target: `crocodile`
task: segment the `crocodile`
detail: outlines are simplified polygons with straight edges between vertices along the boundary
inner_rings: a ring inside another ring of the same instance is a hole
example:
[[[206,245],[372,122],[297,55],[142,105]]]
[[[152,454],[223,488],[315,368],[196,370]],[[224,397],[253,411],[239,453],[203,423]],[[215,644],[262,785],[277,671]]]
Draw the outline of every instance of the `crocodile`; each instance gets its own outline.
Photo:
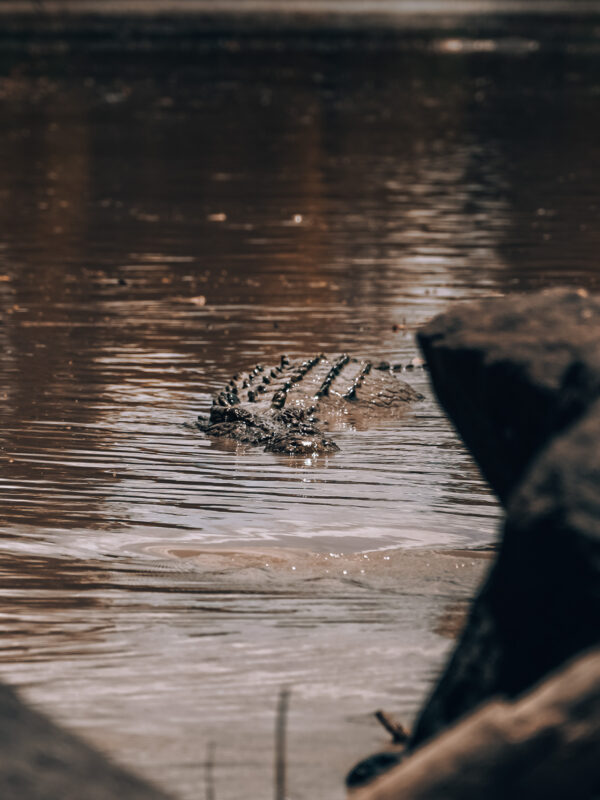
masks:
[[[329,355],[319,354],[305,359],[289,359],[285,354],[275,366],[256,365],[252,370],[236,374],[214,397],[209,416],[199,416],[196,426],[209,436],[224,437],[237,442],[262,447],[267,451],[292,455],[310,455],[335,452],[339,447],[323,428],[335,427],[358,416],[364,422],[406,407],[410,403],[424,399],[422,395],[394,374],[403,367],[353,358],[346,354]]]

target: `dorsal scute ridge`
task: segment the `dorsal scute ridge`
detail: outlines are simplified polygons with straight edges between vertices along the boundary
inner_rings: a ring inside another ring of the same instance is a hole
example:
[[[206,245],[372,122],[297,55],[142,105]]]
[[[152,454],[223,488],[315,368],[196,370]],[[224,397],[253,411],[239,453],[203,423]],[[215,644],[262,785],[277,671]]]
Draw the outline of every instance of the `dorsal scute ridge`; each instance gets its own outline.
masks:
[[[327,397],[332,384],[335,379],[350,360],[350,357],[346,354],[342,354],[334,363],[320,386],[315,393],[315,398]]]
[[[370,373],[373,366],[372,362],[366,361],[363,365],[356,377],[353,383],[350,387],[342,396],[345,400],[354,401],[357,399],[357,393],[363,384],[366,376]]]
[[[401,409],[409,403],[423,399],[422,395],[407,383],[396,377],[395,372],[403,371],[402,366],[356,358],[345,354],[326,355],[321,353],[307,358],[289,358],[284,355],[275,366],[258,364],[249,370],[237,373],[214,395],[210,417],[198,419],[198,427],[211,436],[229,438],[239,442],[260,445],[270,451],[297,455],[333,452],[338,448],[325,432],[327,426],[367,421],[373,415],[387,412],[393,406]],[[416,358],[404,369],[421,366]]]

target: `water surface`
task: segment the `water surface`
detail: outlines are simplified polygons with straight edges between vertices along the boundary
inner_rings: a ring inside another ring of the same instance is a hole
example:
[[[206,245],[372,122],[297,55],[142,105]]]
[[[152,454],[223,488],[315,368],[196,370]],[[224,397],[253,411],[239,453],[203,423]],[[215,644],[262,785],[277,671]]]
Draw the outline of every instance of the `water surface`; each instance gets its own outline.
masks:
[[[189,426],[210,404],[210,395],[236,371],[280,356],[343,351],[405,365],[418,354],[413,339],[417,327],[455,302],[566,283],[597,290],[600,236],[599,55],[593,26],[569,26],[569,38],[545,37],[542,23],[535,35],[453,37],[442,31],[423,40],[398,34],[386,41],[307,39],[297,46],[247,40],[107,58],[80,53],[32,57],[5,55],[0,65],[0,343],[3,354],[0,382],[3,635],[0,662],[3,677],[24,687],[29,697],[183,798],[200,796],[206,742],[216,741],[219,800],[238,797],[242,785],[258,797],[270,794],[272,728],[278,688],[292,685],[290,797],[341,797],[340,777],[356,758],[385,741],[369,714],[381,705],[409,720],[442,661],[463,608],[486,568],[479,552],[495,541],[499,508],[430,393],[426,371],[405,374],[427,398],[400,419],[338,433],[339,454],[304,462],[243,448],[223,448]]]

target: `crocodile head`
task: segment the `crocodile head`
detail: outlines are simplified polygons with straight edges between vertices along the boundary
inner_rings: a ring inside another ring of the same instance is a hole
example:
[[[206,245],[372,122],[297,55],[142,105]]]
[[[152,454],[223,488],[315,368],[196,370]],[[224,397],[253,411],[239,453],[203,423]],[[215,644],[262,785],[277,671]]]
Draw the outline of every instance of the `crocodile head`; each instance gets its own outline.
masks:
[[[294,455],[311,455],[331,453],[340,450],[336,443],[316,430],[307,431],[295,430],[289,430],[280,436],[275,437],[268,441],[265,450],[271,452]]]

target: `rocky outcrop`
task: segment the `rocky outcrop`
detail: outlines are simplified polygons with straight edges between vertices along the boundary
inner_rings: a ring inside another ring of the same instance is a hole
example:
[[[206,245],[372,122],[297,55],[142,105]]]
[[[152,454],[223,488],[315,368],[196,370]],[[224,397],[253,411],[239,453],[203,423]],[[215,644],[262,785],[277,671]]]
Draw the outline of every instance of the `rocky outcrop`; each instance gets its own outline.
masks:
[[[509,504],[500,553],[489,577],[474,603],[468,623],[446,670],[421,714],[410,745],[415,746],[493,695],[516,696],[577,652],[600,641],[600,401],[593,405],[582,420],[554,440],[535,462]]]
[[[4,800],[82,800],[116,800],[121,797],[130,800],[168,800],[167,795],[113,764],[106,758],[82,741],[25,704],[12,689],[0,683],[0,797]]]
[[[555,289],[544,293],[483,300],[475,303],[463,304],[436,318],[419,332],[418,339],[429,367],[434,388],[441,402],[499,498],[504,502],[522,478],[527,467],[554,435],[567,428],[600,396],[600,299],[579,290]]]
[[[466,628],[436,688],[420,714],[409,747],[414,748],[493,695],[515,697],[579,651],[600,641],[600,399],[600,301],[579,292],[564,290],[465,306],[433,321],[420,336],[440,398],[499,495],[508,506],[498,559],[474,604]]]
[[[440,734],[493,698],[516,698],[586,649],[600,644],[600,299],[578,290],[557,289],[546,292],[463,304],[433,320],[418,335],[438,397],[507,510],[497,559],[475,601],[463,632],[438,683],[420,713],[404,754],[388,754],[386,763],[374,755],[363,762],[349,775],[349,785],[359,785],[385,771],[394,760],[408,764],[399,775],[410,775],[420,756],[406,757],[426,743],[443,741]],[[567,729],[578,729],[576,716],[563,720]],[[475,793],[457,793],[461,797],[480,796],[485,787],[480,783]],[[434,751],[431,770],[439,769],[438,753]],[[461,778],[457,771],[451,786],[461,788]],[[515,757],[528,759],[526,746]],[[375,790],[364,797],[380,797]]]

